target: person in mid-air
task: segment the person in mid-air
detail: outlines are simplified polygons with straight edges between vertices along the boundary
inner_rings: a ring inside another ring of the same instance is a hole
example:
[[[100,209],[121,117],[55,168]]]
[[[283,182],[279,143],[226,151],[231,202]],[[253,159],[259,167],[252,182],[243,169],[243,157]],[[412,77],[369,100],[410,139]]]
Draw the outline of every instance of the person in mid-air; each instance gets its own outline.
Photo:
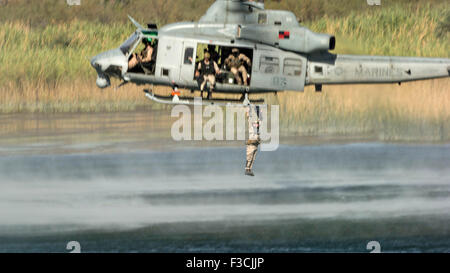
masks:
[[[250,68],[251,64],[251,60],[245,54],[241,54],[239,50],[240,49],[234,48],[232,50],[232,54],[230,54],[228,58],[225,60],[225,64],[229,67],[231,72],[234,76],[236,80],[239,85],[242,85],[242,81],[239,75],[239,71],[242,75],[242,77],[244,85],[248,85],[248,78],[247,80],[248,74],[246,69],[244,66],[244,62],[246,62]]]
[[[261,112],[259,106],[255,106],[249,105],[247,109],[246,115],[248,119],[249,129],[249,135],[248,139],[246,143],[246,158],[245,175],[254,176],[253,170],[253,166],[261,139],[260,138],[260,134]]]
[[[216,75],[221,73],[219,68],[216,62],[212,60],[211,61],[211,56],[209,52],[205,52],[204,54],[204,58],[198,65],[197,70],[195,76],[200,79],[199,81],[200,87],[200,91],[203,93],[205,87],[208,81],[210,84],[210,91],[209,89],[207,98],[211,100],[211,94],[214,90],[216,82]]]
[[[141,63],[142,64],[150,63],[151,62],[154,49],[151,45],[151,39],[145,38],[143,40],[144,45],[144,49],[142,50],[140,54],[133,53],[132,57],[129,61],[128,65],[128,69],[130,70],[137,66],[137,65]]]

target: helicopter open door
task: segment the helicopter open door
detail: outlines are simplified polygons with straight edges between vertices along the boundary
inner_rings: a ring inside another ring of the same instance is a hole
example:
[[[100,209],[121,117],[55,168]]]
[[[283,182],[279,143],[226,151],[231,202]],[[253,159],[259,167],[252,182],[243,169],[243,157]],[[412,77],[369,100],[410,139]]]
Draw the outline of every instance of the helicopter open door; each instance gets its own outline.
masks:
[[[192,75],[194,75],[195,71],[195,60],[197,44],[191,41],[186,41],[184,42],[183,43],[183,55],[180,70],[180,81],[181,81],[187,84],[194,81]]]

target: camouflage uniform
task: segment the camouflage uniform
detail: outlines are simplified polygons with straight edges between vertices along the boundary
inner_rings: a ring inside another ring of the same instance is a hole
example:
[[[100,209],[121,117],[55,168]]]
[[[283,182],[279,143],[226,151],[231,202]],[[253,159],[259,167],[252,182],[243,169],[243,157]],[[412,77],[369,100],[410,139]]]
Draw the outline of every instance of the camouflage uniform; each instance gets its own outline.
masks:
[[[244,84],[244,85],[248,85],[248,75],[247,71],[244,66],[244,62],[246,62],[250,67],[251,65],[251,61],[246,55],[242,54],[241,55],[237,49],[233,49],[233,54],[229,55],[229,57],[225,60],[225,64],[229,66],[230,68],[230,72],[234,75],[236,80],[239,85],[242,85],[242,81],[239,75],[239,72],[241,72]]]
[[[254,175],[252,171],[253,166],[256,156],[260,142],[260,125],[261,121],[259,107],[257,106],[249,106],[247,112],[249,127],[249,137],[246,143],[246,160],[247,158],[246,165],[246,175]]]

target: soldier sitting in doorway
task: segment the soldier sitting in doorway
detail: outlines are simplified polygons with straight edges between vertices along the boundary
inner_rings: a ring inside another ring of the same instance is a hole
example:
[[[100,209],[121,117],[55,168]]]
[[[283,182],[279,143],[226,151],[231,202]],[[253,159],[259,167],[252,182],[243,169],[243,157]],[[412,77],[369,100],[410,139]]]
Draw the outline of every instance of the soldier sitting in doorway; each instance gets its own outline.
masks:
[[[201,92],[203,93],[205,87],[208,81],[210,84],[210,91],[209,89],[207,98],[211,100],[211,94],[214,90],[216,82],[216,75],[221,73],[219,68],[216,62],[212,60],[211,61],[211,56],[209,52],[204,53],[204,58],[198,65],[197,70],[195,75],[199,80],[200,87],[199,85],[199,87]]]
[[[228,58],[225,60],[225,64],[229,67],[239,85],[242,85],[242,81],[239,75],[239,71],[242,75],[244,85],[248,86],[248,74],[246,69],[244,66],[244,62],[246,62],[250,68],[251,66],[251,60],[245,54],[241,54],[237,48],[233,48],[232,50],[232,54],[230,54]]]

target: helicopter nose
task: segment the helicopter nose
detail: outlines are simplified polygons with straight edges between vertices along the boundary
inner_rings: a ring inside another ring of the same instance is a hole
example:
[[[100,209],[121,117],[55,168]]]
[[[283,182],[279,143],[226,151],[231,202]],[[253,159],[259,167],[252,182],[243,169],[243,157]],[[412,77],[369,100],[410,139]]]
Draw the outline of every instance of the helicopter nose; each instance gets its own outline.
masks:
[[[96,61],[96,57],[94,57],[90,59],[91,66],[94,68],[96,68],[97,64]]]
[[[96,83],[99,88],[103,88],[102,89],[110,86],[110,80],[109,76],[105,74],[103,69],[102,68],[101,61],[102,59],[100,55],[103,55],[102,54],[95,56],[90,60],[91,65],[97,72],[97,76]]]
[[[110,64],[111,60],[110,61],[110,56],[109,52],[103,52],[91,58],[90,62],[92,67],[98,71],[96,72],[103,72],[107,69]]]
[[[100,64],[100,55],[96,55],[98,56],[95,56],[90,59],[90,63],[92,67],[98,71],[102,71],[102,68]]]
[[[127,59],[125,55],[119,50],[121,49],[114,49],[99,54],[91,58],[90,62],[93,67],[98,71],[100,71],[105,72],[109,67],[113,66],[118,67],[122,67],[126,65],[127,63]]]
[[[110,86],[110,77],[121,77],[122,73],[126,70],[128,63],[127,58],[120,49],[114,49],[99,54],[95,56],[90,59],[91,66],[95,69],[98,75],[96,83],[97,83],[98,87],[103,88]]]

